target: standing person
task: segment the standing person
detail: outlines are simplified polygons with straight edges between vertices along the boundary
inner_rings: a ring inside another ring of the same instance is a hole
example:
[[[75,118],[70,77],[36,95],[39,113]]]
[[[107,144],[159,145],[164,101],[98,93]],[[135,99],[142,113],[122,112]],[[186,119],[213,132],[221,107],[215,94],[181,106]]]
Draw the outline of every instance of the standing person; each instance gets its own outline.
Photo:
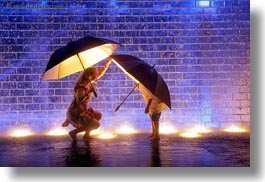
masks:
[[[75,142],[77,139],[77,133],[85,131],[83,139],[89,139],[89,135],[92,130],[97,129],[100,125],[100,121],[102,117],[102,113],[93,109],[92,107],[88,107],[88,103],[91,101],[92,93],[95,92],[95,87],[90,84],[96,81],[102,77],[108,68],[111,63],[111,58],[99,72],[95,67],[91,67],[87,68],[77,81],[74,88],[74,97],[67,111],[66,116],[66,120],[62,123],[62,127],[65,127],[71,124],[76,128],[68,133]]]
[[[138,83],[138,84],[134,86],[134,89],[140,90],[146,104],[145,113],[150,115],[149,116],[151,121],[152,129],[152,135],[151,135],[148,137],[152,140],[158,140],[160,139],[159,132],[159,121],[161,114],[162,111],[167,107],[160,99],[155,96],[147,89],[140,83]]]

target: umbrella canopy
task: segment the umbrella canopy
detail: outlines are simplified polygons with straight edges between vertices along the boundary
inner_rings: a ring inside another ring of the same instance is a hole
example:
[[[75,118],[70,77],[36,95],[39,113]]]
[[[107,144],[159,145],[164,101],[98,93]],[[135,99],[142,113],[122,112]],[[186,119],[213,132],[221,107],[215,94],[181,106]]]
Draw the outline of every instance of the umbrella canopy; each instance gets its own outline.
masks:
[[[69,43],[65,46],[56,50],[51,56],[44,73],[42,77],[42,80],[60,79],[64,77],[83,70],[87,68],[92,66],[108,57],[118,48],[119,44],[113,41],[107,39],[91,37],[92,36],[88,36]]]
[[[113,56],[109,56],[113,59],[113,62],[120,68],[131,78],[137,83],[140,83],[147,89],[155,96],[161,100],[164,103],[171,109],[171,101],[169,92],[167,84],[165,82],[161,76],[154,68],[154,66],[149,65],[149,64],[142,60],[136,57],[128,55],[111,55]]]

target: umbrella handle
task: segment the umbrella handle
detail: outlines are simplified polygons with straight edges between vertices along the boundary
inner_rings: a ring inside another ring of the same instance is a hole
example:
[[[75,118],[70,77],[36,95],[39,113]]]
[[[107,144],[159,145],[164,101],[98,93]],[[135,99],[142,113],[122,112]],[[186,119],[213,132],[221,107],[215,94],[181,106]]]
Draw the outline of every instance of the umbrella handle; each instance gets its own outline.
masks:
[[[93,88],[93,93],[96,98],[97,98],[97,94],[95,90]]]
[[[121,106],[121,103],[120,105],[116,107],[115,112],[117,112]]]
[[[97,94],[90,80],[91,79],[88,79],[91,86],[92,91],[95,97],[97,98]]]

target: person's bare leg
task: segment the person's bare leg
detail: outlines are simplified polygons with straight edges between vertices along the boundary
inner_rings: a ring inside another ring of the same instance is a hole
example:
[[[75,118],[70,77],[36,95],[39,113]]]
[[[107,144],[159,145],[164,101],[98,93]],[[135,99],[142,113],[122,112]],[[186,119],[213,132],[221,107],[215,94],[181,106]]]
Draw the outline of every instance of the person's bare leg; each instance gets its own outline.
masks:
[[[154,122],[151,120],[152,133],[149,137],[148,135],[148,138],[152,138],[153,137],[155,133],[155,129]]]
[[[70,130],[69,134],[73,141],[77,141],[77,135],[79,132],[83,132],[85,130],[83,129],[75,129],[71,131]]]
[[[161,114],[162,113],[156,113],[158,114],[153,114],[151,117],[153,125],[153,133],[154,135],[150,138],[153,140],[158,140],[160,139],[159,132],[159,121]]]
[[[90,133],[91,131],[96,129],[99,128],[100,124],[98,121],[94,120],[93,119],[93,123],[92,121],[89,125],[86,126],[86,131],[83,137],[84,141],[85,140],[93,139],[94,138],[90,136]]]
[[[159,121],[153,121],[155,127],[154,130],[155,131],[154,135],[152,139],[159,140],[160,139],[159,132]]]
[[[90,134],[91,130],[86,130],[86,131],[83,137],[84,140],[89,140],[94,138],[90,136]]]

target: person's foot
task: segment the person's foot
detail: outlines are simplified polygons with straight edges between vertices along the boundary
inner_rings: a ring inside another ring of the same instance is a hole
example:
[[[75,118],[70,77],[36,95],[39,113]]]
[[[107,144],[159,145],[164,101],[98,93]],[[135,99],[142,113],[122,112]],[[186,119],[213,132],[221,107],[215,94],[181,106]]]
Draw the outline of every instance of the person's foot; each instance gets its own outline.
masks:
[[[89,136],[85,136],[82,138],[86,141],[93,139],[95,138],[90,136]]]
[[[147,137],[147,138],[151,139],[154,135],[154,134],[151,135]]]
[[[90,134],[91,130],[87,130],[84,135],[83,138],[85,140],[89,140],[94,138],[90,136]]]
[[[71,131],[70,130],[69,134],[73,141],[77,141],[77,137],[75,132]]]
[[[149,138],[151,140],[160,140],[160,136],[157,136],[155,135]]]
[[[83,140],[87,141],[88,140],[94,139],[94,138],[88,135],[84,135],[83,138]]]

